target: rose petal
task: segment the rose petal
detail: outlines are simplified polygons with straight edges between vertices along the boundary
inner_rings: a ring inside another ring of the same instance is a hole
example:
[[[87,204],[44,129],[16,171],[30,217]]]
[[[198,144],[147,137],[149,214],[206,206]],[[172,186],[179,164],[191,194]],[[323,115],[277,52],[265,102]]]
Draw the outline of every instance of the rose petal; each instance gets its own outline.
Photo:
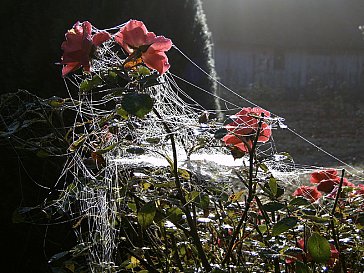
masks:
[[[319,199],[322,195],[315,187],[303,186],[302,186],[297,189],[296,190],[292,195],[295,196],[302,196],[308,199],[312,202],[314,202]]]
[[[227,145],[234,145],[242,142],[242,140],[234,135],[228,134],[229,135],[225,135],[222,139],[223,142]]]
[[[100,45],[111,38],[111,36],[108,32],[104,31],[103,31],[96,33],[92,38],[92,42],[95,46],[99,46]]]
[[[77,51],[81,50],[82,48],[82,33],[80,34],[78,34],[74,31],[71,30],[67,32],[65,36],[66,40],[61,45],[61,49],[68,52]]]
[[[149,68],[156,69],[159,73],[161,75],[167,71],[170,67],[170,64],[168,63],[168,59],[165,53],[163,52],[154,51],[153,49],[149,48],[146,52],[142,54],[142,58],[144,62]]]
[[[163,36],[157,36],[153,41],[153,42],[150,47],[154,50],[157,51],[168,51],[172,46],[172,41],[170,39],[166,38]]]
[[[71,72],[76,70],[81,67],[80,63],[78,62],[75,62],[71,63],[67,63],[62,69],[62,77],[64,77]]]
[[[153,34],[148,34],[148,32],[143,22],[135,20],[130,20],[125,26],[121,28],[119,32],[115,35],[115,41],[121,45],[128,53],[131,53],[133,48],[137,48],[143,45],[146,45],[147,39],[152,39]]]
[[[92,28],[92,26],[90,22],[86,21],[82,23],[83,34],[86,38],[86,36],[91,36]]]
[[[322,180],[317,186],[317,190],[327,193],[333,192],[332,191],[337,183],[337,181],[333,179],[325,179],[327,180]]]
[[[310,181],[312,183],[318,183],[322,180],[329,179],[333,179],[337,178],[341,179],[337,176],[337,171],[333,169],[327,169],[329,170],[324,170],[316,171],[311,174]]]

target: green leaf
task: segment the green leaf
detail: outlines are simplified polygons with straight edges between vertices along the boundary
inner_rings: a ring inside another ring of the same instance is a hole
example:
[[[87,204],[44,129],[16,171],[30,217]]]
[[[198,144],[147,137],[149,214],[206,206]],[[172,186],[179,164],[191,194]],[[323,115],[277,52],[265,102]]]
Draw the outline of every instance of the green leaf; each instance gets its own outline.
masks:
[[[205,209],[209,208],[210,200],[209,195],[205,194],[200,194],[197,203],[198,201],[198,206],[203,209]]]
[[[216,131],[214,134],[214,138],[218,139],[222,139],[228,132],[226,128],[221,128],[217,130]]]
[[[69,150],[69,151],[73,152],[83,144],[83,143],[86,139],[86,135],[83,135],[80,137],[70,145]]]
[[[302,218],[311,220],[312,221],[316,223],[329,223],[331,221],[330,217],[326,216],[327,217],[320,217],[313,215],[303,215]]]
[[[263,205],[263,209],[268,212],[272,212],[277,211],[285,207],[285,205],[281,203],[273,201],[274,202],[269,202]]]
[[[289,202],[289,205],[294,206],[310,205],[311,204],[309,200],[301,196],[299,196],[293,199]]]
[[[188,192],[190,193],[186,194],[185,198],[187,202],[192,202],[199,196],[199,192],[195,191],[191,191],[193,192]]]
[[[79,88],[80,92],[86,92],[91,90],[99,86],[103,83],[102,79],[97,75],[95,75],[91,78],[93,79],[88,80],[86,79],[81,82]]]
[[[137,207],[135,203],[130,202],[127,204],[129,208],[130,209],[134,212],[138,211],[137,210]]]
[[[124,119],[128,119],[128,112],[119,105],[119,106],[116,107],[116,114],[120,116]]]
[[[300,261],[296,261],[295,266],[296,269],[295,270],[296,273],[310,273],[312,272],[310,268],[308,267],[309,266]]]
[[[137,70],[138,74],[142,76],[147,76],[151,74],[150,70],[146,67],[144,66],[139,66]]]
[[[144,205],[139,211],[137,215],[138,221],[142,228],[146,228],[152,224],[156,213],[156,208],[154,200],[145,204]]]
[[[149,138],[146,138],[145,141],[151,144],[156,144],[160,143],[161,139],[158,137],[153,137]]]
[[[126,151],[127,152],[133,154],[140,155],[145,153],[144,149],[140,147],[129,147],[131,148],[127,148]]]
[[[241,191],[234,193],[229,196],[229,200],[232,202],[235,202],[239,200],[243,194],[244,192],[244,190],[241,190]]]
[[[178,168],[178,172],[179,176],[186,180],[189,180],[190,178],[190,174],[187,170],[180,168]]]
[[[109,82],[114,84],[117,83],[118,79],[118,74],[115,72],[111,70],[109,70],[107,76],[106,74],[106,78],[108,81]]]
[[[331,250],[330,245],[327,239],[317,233],[313,233],[310,237],[307,242],[307,248],[308,252],[312,257],[315,262],[322,263],[326,263],[329,259],[331,255]]]
[[[258,228],[261,233],[264,234],[268,229],[267,225],[263,224],[261,225],[259,225]]]
[[[274,178],[269,178],[271,179],[267,182],[265,182],[263,187],[262,188],[267,194],[271,195],[276,198],[278,198],[284,194],[285,189],[281,186],[277,184]],[[273,192],[272,190],[273,188]]]
[[[49,98],[47,102],[49,105],[55,108],[57,108],[63,106],[65,102],[65,99],[55,96],[54,96],[50,98]]]
[[[259,168],[260,168],[265,172],[267,173],[269,170],[269,169],[266,164],[262,163],[260,165],[259,163]]]
[[[115,143],[106,147],[95,151],[95,153],[100,155],[103,154],[107,153],[109,151],[113,150],[117,145],[117,143]]]
[[[275,224],[272,229],[272,236],[276,236],[292,228],[296,225],[298,221],[296,217],[288,217],[284,218]]]
[[[87,79],[83,80],[80,84],[79,89],[82,93],[83,92],[90,90],[90,85],[88,80]]]
[[[176,223],[181,220],[183,215],[183,211],[179,208],[177,207],[173,207],[175,208],[169,208],[167,211],[167,216],[170,220],[172,223]]]
[[[54,255],[49,259],[48,263],[51,263],[57,261],[61,259],[70,253],[68,252],[70,251],[63,251],[65,252],[61,252]]]
[[[277,195],[278,188],[277,181],[275,178],[271,177],[270,178],[269,180],[268,184],[269,182],[269,187],[274,197],[275,196]]]
[[[147,94],[135,93],[131,93],[127,94],[122,98],[121,103],[122,108],[130,114],[136,116],[140,118],[142,118],[152,110],[154,103],[153,99]]]

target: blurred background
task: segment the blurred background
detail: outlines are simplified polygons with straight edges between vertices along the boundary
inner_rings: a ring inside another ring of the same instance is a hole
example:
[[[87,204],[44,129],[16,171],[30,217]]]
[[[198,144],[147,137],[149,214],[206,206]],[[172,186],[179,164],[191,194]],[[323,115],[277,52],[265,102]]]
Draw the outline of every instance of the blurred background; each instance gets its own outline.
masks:
[[[218,77],[225,84],[246,98],[279,116],[286,118],[286,124],[307,139],[346,162],[359,165],[363,164],[364,146],[362,139],[364,132],[364,39],[359,27],[364,24],[364,1],[358,0],[224,0],[203,0],[203,6],[206,14],[208,26],[212,34],[213,46],[213,56]],[[272,133],[278,150],[290,153],[297,163],[315,165],[340,165],[342,164],[286,130],[278,130]],[[240,99],[220,87],[217,92],[222,97],[235,103]]]

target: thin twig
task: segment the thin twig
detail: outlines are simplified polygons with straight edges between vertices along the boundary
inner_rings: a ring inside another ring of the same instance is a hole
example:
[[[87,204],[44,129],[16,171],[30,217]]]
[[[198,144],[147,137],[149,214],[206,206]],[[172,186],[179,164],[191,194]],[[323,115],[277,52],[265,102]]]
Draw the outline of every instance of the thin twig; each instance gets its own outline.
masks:
[[[248,192],[248,196],[243,214],[233,234],[228,247],[225,257],[222,262],[223,265],[227,263],[229,260],[232,253],[233,248],[235,244],[235,241],[240,231],[243,224],[244,224],[243,229],[243,234],[246,226],[246,222],[251,203],[254,198],[255,191],[254,193],[255,186],[254,188],[253,185],[253,175],[254,167],[253,165],[254,161],[254,157],[255,151],[259,136],[263,120],[264,115],[262,112],[262,116],[258,124],[258,129],[252,146],[249,150],[249,175]]]
[[[337,232],[336,232],[334,220],[336,209],[341,192],[344,179],[345,171],[343,168],[341,178],[338,188],[334,204],[333,208],[331,212],[331,222],[330,222],[333,235],[334,243],[339,253],[339,262],[344,273],[348,272],[347,271],[346,268],[345,257],[341,250],[339,243],[339,236]]]
[[[197,249],[198,255],[200,258],[203,266],[207,272],[210,272],[212,269],[210,264],[207,258],[198,234],[196,226],[194,221],[191,215],[191,212],[188,206],[184,194],[183,196],[183,191],[182,186],[179,179],[178,170],[177,151],[175,142],[174,135],[167,124],[164,121],[157,110],[153,108],[154,113],[161,121],[171,141],[172,150],[173,156],[173,173],[175,178],[175,182],[177,190],[178,196],[182,204],[182,207],[185,212],[186,217],[188,224],[190,228],[190,234],[192,238]]]

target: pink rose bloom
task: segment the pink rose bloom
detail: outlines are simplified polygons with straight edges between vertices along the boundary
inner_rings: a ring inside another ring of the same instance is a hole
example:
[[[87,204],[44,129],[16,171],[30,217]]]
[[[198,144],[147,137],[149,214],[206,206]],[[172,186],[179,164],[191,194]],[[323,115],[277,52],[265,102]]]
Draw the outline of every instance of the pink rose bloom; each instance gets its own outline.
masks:
[[[323,180],[331,179],[335,179],[339,178],[339,179],[341,178],[337,176],[337,171],[334,169],[330,169],[326,170],[316,171],[311,174],[310,182],[313,183],[319,183]]]
[[[334,188],[340,181],[337,181],[337,179],[323,179],[325,180],[321,180],[321,181],[317,186],[317,190],[322,191],[320,192],[331,193]]]
[[[163,36],[157,36],[152,32],[148,32],[148,31],[143,22],[135,20],[130,20],[126,25],[121,28],[120,31],[115,34],[115,41],[121,45],[126,52],[130,54],[135,54],[135,59],[141,57],[146,66],[152,69],[156,70],[161,74],[165,73],[169,69],[170,65],[168,62],[168,59],[165,53],[167,51],[171,48],[172,44],[171,40],[166,38]]]
[[[267,111],[258,107],[250,108],[251,107],[246,107],[234,115],[234,121],[225,126],[226,129],[234,135],[254,138],[258,129],[259,119],[263,113],[265,117],[270,117],[270,112]],[[271,130],[268,124],[263,121],[261,127],[260,132],[258,138],[258,142],[263,142],[263,143],[268,141],[271,135]]]
[[[340,183],[341,179],[340,177],[335,177],[337,178],[327,179],[321,180],[317,186],[317,189],[320,191],[327,193],[329,193],[333,191],[335,187],[338,187]],[[352,183],[347,180],[349,179],[343,178],[343,186],[351,187],[355,187],[356,186]]]
[[[301,186],[291,195],[296,196],[301,196],[306,198],[312,202],[310,203],[314,202],[319,199],[322,195],[316,188],[316,187],[305,186]]]
[[[245,139],[246,143],[245,143],[239,138],[234,135],[228,134],[229,135],[225,135],[222,139],[224,142],[226,146],[230,147],[232,146],[238,148],[241,152],[248,153],[250,148],[252,147],[252,141],[248,139]],[[249,145],[249,149],[247,146],[247,145]]]
[[[63,54],[61,63],[65,65],[62,70],[62,76],[65,77],[69,73],[74,71],[83,66],[84,71],[89,72],[90,70],[90,62],[91,54],[95,47],[110,39],[111,35],[105,31],[101,31],[91,36],[92,30],[92,26],[87,20],[81,24],[80,22],[76,22],[71,30],[68,31],[65,36],[66,40],[62,43],[61,47],[64,52]]]

